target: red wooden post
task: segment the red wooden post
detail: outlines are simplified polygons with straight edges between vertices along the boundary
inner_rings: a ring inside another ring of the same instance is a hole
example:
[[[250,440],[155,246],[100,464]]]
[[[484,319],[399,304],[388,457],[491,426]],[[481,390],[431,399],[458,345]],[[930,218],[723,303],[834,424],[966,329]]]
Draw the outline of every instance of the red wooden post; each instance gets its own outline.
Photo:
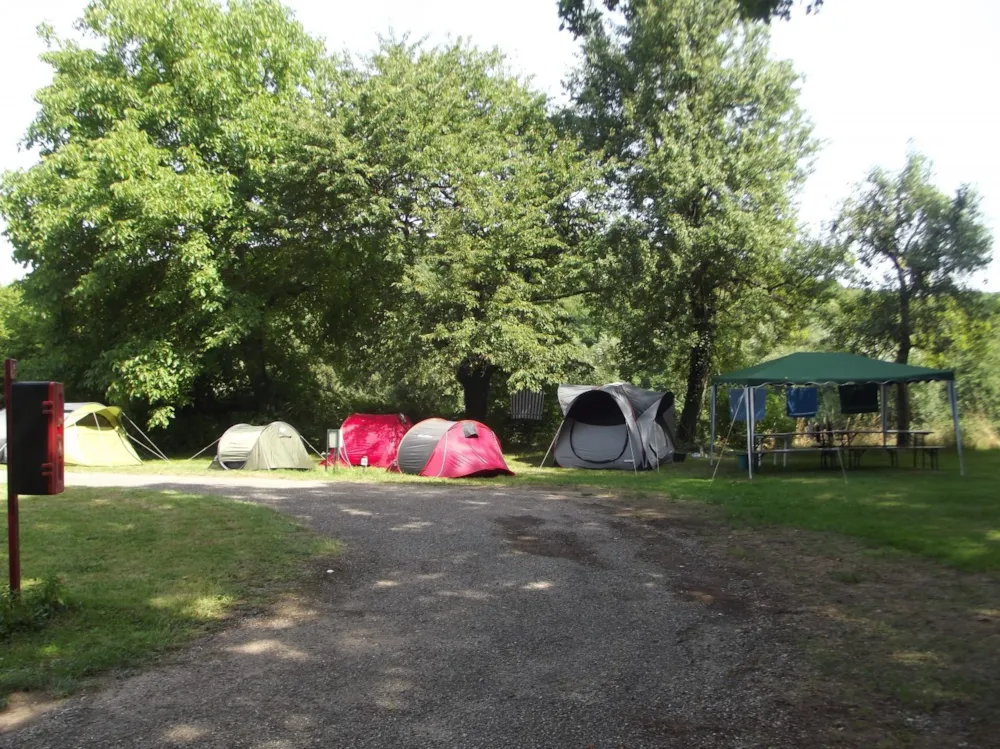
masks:
[[[19,535],[19,514],[18,497],[13,488],[8,474],[7,490],[8,494],[8,514],[9,572],[10,589],[13,595],[19,593],[21,585]],[[5,364],[4,386],[7,444],[7,462],[10,467],[10,446],[12,410],[11,406],[12,384],[16,377],[16,359],[6,359]]]

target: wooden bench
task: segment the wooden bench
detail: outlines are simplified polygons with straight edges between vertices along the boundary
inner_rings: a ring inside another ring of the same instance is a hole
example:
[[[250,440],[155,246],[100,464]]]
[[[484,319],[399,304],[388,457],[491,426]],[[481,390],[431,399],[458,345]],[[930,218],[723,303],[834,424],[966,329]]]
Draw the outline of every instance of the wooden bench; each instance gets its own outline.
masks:
[[[838,467],[837,453],[845,448],[821,446],[812,446],[808,447],[777,448],[773,449],[759,450],[755,453],[758,461],[758,467],[764,456],[771,455],[773,458],[773,464],[776,465],[778,455],[785,457],[790,454],[803,453],[819,453],[821,460],[821,467],[826,467],[827,461],[830,461],[830,467]],[[787,461],[783,464],[787,465]]]
[[[917,455],[920,455],[920,467],[924,468],[929,465],[932,470],[939,470],[940,445],[885,446],[877,445],[858,445],[856,446],[832,447],[822,446],[782,448],[759,450],[755,453],[756,466],[759,467],[764,457],[771,454],[775,466],[778,454],[783,456],[799,453],[819,453],[822,467],[838,467],[837,453],[846,453],[846,466],[855,469],[860,468],[863,455],[867,450],[882,450],[888,455],[891,467],[898,467],[898,457],[900,452],[913,452],[915,468],[917,464]]]
[[[898,467],[898,457],[900,452],[912,452],[913,456],[913,466],[917,468],[917,456],[920,455],[920,460],[921,468],[925,468],[929,463],[932,470],[939,470],[939,460],[940,452],[942,448],[938,445],[911,445],[909,446],[886,446],[879,448],[885,451],[888,455],[891,467]]]

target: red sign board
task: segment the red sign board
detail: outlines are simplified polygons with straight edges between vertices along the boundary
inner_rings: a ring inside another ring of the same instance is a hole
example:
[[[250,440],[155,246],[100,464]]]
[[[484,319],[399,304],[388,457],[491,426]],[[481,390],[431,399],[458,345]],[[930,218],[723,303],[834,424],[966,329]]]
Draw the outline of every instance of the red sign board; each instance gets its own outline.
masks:
[[[64,396],[62,382],[14,382],[11,386],[11,401],[8,405],[9,420],[7,449],[8,465],[8,481],[11,491],[19,494],[48,495],[61,493],[64,488],[63,424],[64,414]]]
[[[5,363],[4,388],[7,434],[6,452],[7,456],[8,531],[10,590],[16,594],[20,588],[19,494],[49,495],[62,493],[64,489],[64,392],[62,382],[16,382],[16,360],[7,359]]]

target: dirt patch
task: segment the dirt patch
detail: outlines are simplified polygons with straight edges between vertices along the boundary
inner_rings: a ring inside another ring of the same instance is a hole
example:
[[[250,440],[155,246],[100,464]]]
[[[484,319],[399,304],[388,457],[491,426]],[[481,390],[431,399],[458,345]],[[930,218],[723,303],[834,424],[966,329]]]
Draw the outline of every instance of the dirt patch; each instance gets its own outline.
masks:
[[[642,557],[656,565],[671,575],[674,590],[683,598],[700,603],[721,613],[732,616],[746,616],[755,605],[747,594],[746,576],[742,570],[733,570],[715,560],[710,564],[703,564],[701,544],[685,543],[695,532],[703,536],[719,529],[719,523],[706,516],[684,515],[672,509],[629,506],[622,511],[619,507],[615,514],[623,519],[610,521],[617,532],[641,541],[643,545]],[[634,519],[642,520],[642,525],[636,525]]]
[[[653,498],[633,498],[607,504],[608,511],[624,519],[616,528],[642,537],[647,558],[676,573],[676,590],[684,597],[737,616],[757,606],[780,622],[788,640],[797,643],[804,665],[799,678],[788,686],[788,698],[802,723],[816,727],[819,745],[843,747],[912,747],[918,749],[947,746],[977,748],[1000,747],[1000,584],[997,575],[963,573],[902,553],[868,548],[850,538],[785,528],[733,529],[715,507]],[[696,542],[701,551],[723,561],[717,566],[690,565],[684,541]],[[688,569],[712,569],[717,577],[701,579],[686,574]]]
[[[711,582],[686,579],[677,587],[678,593],[684,598],[697,601],[710,608],[730,616],[745,616],[748,612],[748,605],[744,599],[731,593]]]
[[[542,519],[529,515],[500,516],[493,521],[499,526],[499,533],[515,551],[540,556],[567,559],[594,568],[604,567],[599,558],[584,544],[575,532],[546,528]]]
[[[23,727],[39,716],[59,706],[64,701],[55,700],[39,694],[15,693],[10,695],[6,709],[0,712],[0,734]]]

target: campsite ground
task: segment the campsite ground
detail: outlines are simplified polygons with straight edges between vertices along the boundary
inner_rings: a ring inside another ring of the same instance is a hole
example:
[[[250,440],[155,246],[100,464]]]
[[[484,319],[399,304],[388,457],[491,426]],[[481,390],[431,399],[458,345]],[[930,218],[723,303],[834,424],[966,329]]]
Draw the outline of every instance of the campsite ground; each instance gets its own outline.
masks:
[[[255,670],[289,657],[291,665],[342,658],[387,647],[400,661],[377,659],[383,681],[377,686],[368,670],[360,677],[363,688],[382,689],[383,713],[368,715],[396,732],[418,724],[430,733],[409,736],[413,745],[448,744],[449,719],[418,720],[410,708],[430,704],[407,643],[439,653],[444,637],[468,659],[487,657],[490,667],[527,669],[523,657],[552,650],[561,660],[588,659],[594,643],[585,637],[576,651],[557,636],[594,621],[600,638],[625,639],[626,651],[605,658],[597,672],[638,656],[663,672],[656,675],[663,701],[651,701],[641,674],[628,676],[639,688],[626,704],[646,709],[641,736],[628,738],[627,746],[731,746],[751,737],[747,726],[720,719],[690,695],[710,694],[710,674],[726,673],[726,692],[741,695],[781,721],[781,728],[749,745],[894,746],[1000,746],[990,727],[1000,722],[1000,578],[997,574],[1000,522],[995,500],[1000,454],[969,455],[969,477],[959,478],[948,455],[939,472],[871,467],[846,474],[815,471],[810,463],[765,472],[751,484],[726,463],[713,483],[704,461],[688,461],[656,476],[541,470],[515,462],[516,479],[444,483],[358,471],[311,475],[309,483],[211,472],[197,465],[156,478],[148,465],[127,475],[80,474],[76,482],[153,484],[148,490],[236,495],[290,513],[320,532],[344,537],[348,548],[332,579],[322,571],[282,605],[287,628],[266,629],[267,613],[240,620],[233,629],[200,642],[195,661],[208,656]],[[156,686],[163,678],[171,688],[214,677],[183,654],[166,667],[75,701],[17,738],[27,745],[53,746],[72,729],[101,730],[104,711],[120,722],[138,694],[186,709]],[[499,650],[493,625],[482,619],[471,644],[465,631],[410,631],[404,622],[430,600],[449,599],[462,617],[481,604],[501,619],[510,601],[498,583],[518,579],[509,566],[526,558],[547,566],[532,571],[532,582],[558,582],[560,595],[546,593],[529,602],[528,626],[544,612],[544,627],[504,631],[526,649]],[[579,705],[603,716],[600,690],[586,674],[546,661],[553,681],[531,699],[552,699],[552,730]],[[312,648],[309,619],[325,622],[329,654]],[[185,723],[171,736],[212,736],[208,719]],[[271,655],[251,658],[244,647],[261,638],[265,626]],[[330,718],[330,708],[311,701],[298,719]],[[416,589],[390,606],[377,595],[400,586]],[[459,560],[455,579],[434,577],[447,559]],[[285,743],[296,747],[312,735],[305,721]],[[670,675],[677,669],[701,672],[693,686]],[[623,608],[654,621],[623,622],[613,614]],[[598,591],[589,587],[610,568],[616,580]],[[335,704],[344,695],[338,686],[323,682]],[[489,683],[477,693],[481,699],[499,699]],[[525,694],[514,689],[508,698],[516,709]],[[636,585],[654,573],[655,591]],[[283,646],[305,653],[306,662],[287,655]],[[391,644],[373,635],[388,625]],[[156,708],[155,720],[167,721],[169,708]],[[496,733],[512,746],[517,736]]]
[[[953,450],[944,450],[937,471],[914,467],[904,454],[897,469],[888,468],[885,457],[877,450],[866,456],[861,470],[817,470],[817,455],[793,456],[787,468],[766,463],[756,479],[749,482],[733,460],[724,460],[717,471],[704,460],[688,460],[657,472],[638,473],[538,468],[542,455],[508,455],[508,462],[516,477],[458,481],[458,485],[495,485],[586,488],[619,496],[664,496],[676,500],[697,500],[720,506],[729,523],[779,525],[845,534],[877,547],[886,547],[931,558],[958,569],[1000,572],[1000,504],[996,500],[1000,478],[1000,451],[969,451],[966,455],[966,476],[959,476],[957,456]],[[376,470],[349,469],[255,473],[210,471],[208,457],[193,460],[151,461],[132,468],[116,468],[114,472],[129,475],[180,475],[224,477],[230,481],[244,481],[265,475],[297,480],[391,484],[457,483],[452,479],[437,480]],[[107,469],[71,469],[78,472],[102,472]]]
[[[237,607],[269,600],[276,586],[298,578],[305,559],[337,553],[336,543],[312,535],[294,521],[260,507],[179,491],[74,487],[55,497],[22,497],[20,514],[24,599],[29,606],[38,597],[44,580],[62,578],[65,608],[39,627],[25,621],[11,636],[0,627],[0,709],[11,693],[29,691],[59,696],[70,693],[107,669],[133,667],[222,625]],[[7,580],[7,544],[0,551],[0,565]]]

